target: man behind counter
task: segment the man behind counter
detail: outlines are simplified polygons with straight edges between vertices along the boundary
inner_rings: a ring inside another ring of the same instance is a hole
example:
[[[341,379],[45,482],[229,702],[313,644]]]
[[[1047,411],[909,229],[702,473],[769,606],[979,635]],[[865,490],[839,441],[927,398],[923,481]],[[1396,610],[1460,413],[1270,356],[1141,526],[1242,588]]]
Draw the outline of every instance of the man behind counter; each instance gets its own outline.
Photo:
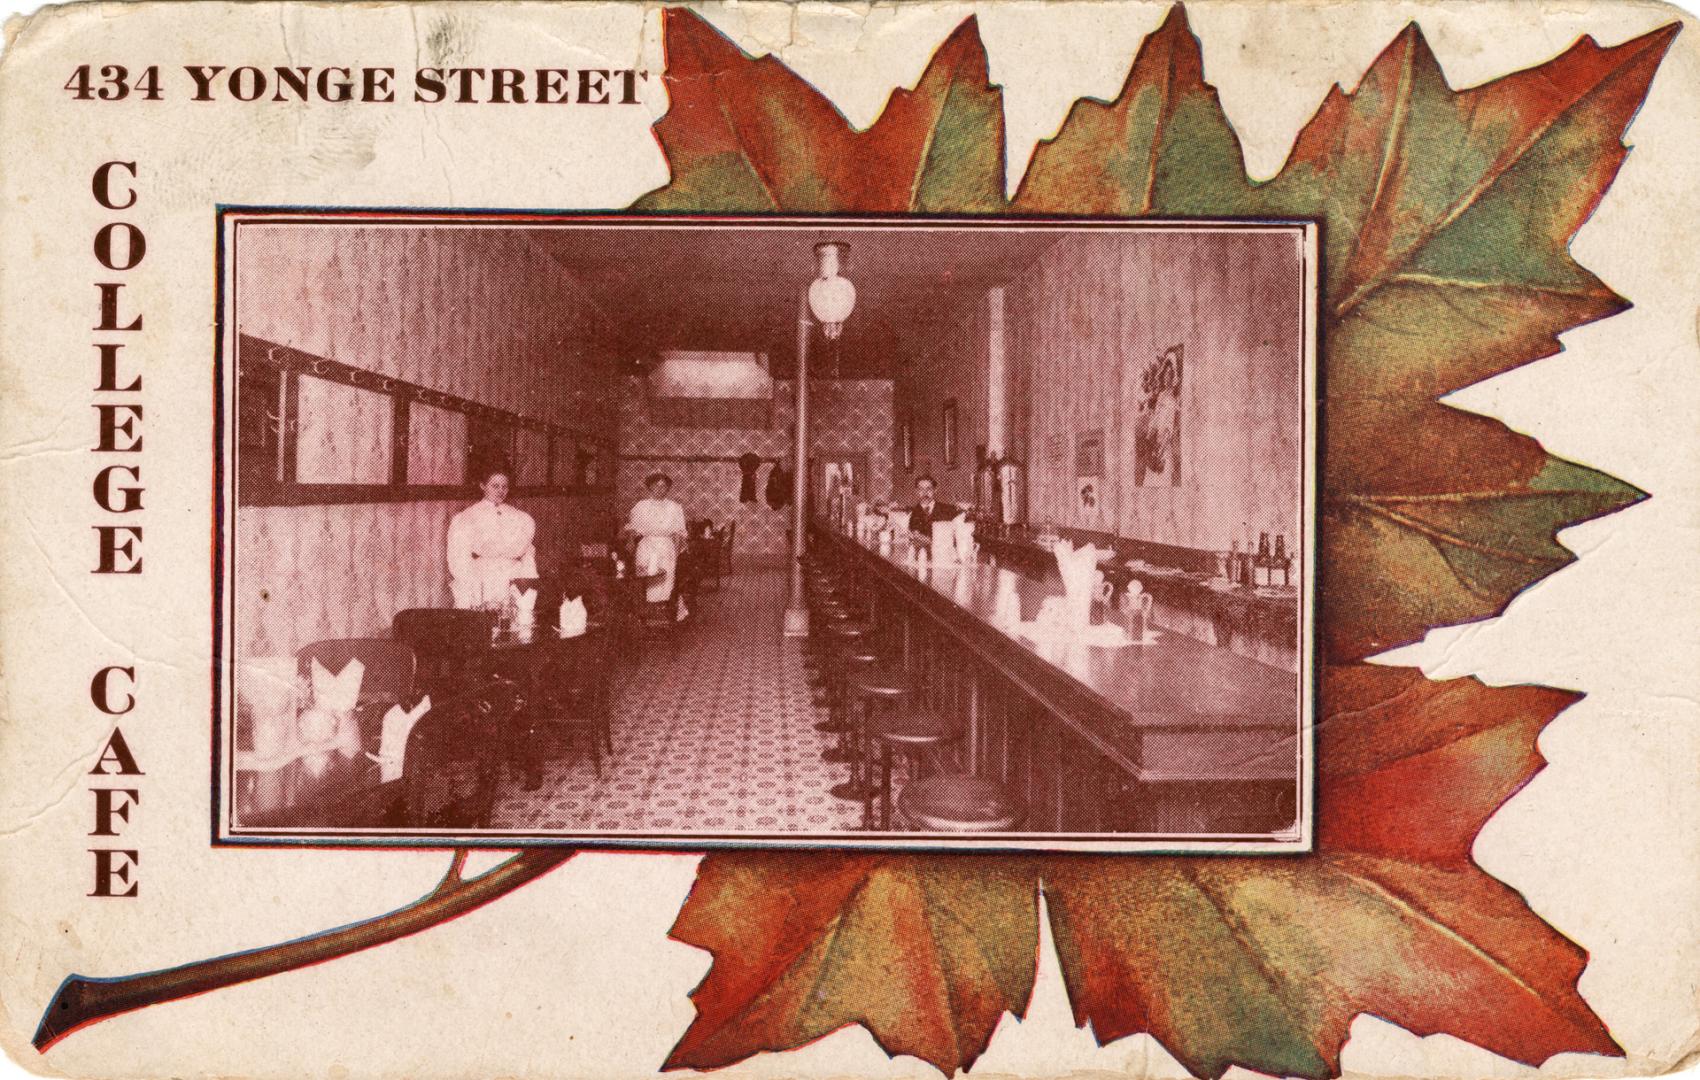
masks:
[[[910,509],[909,527],[912,531],[930,536],[933,522],[951,520],[962,516],[964,509],[935,499],[936,481],[929,475],[922,475],[915,482],[917,501]]]

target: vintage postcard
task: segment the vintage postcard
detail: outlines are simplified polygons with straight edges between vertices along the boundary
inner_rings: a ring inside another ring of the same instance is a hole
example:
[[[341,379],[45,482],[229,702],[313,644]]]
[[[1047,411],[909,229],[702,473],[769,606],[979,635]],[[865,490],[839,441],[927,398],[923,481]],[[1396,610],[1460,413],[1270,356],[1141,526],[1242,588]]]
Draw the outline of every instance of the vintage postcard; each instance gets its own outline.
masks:
[[[1700,1048],[1700,29],[1683,9],[1649,1],[733,4],[602,3],[78,3],[13,17],[0,68],[0,1044],[23,1073],[75,1077],[643,1077],[714,1070],[741,1077],[1592,1077],[1672,1074]]]

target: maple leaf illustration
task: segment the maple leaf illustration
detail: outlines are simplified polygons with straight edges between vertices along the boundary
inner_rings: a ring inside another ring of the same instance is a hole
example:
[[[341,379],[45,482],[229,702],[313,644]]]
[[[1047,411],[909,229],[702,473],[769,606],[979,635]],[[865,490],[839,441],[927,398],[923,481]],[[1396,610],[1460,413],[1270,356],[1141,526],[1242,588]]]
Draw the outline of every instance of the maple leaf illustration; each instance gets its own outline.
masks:
[[[1470,860],[1470,845],[1485,820],[1538,769],[1537,734],[1576,695],[1534,687],[1494,688],[1357,662],[1441,625],[1489,616],[1573,557],[1555,539],[1559,528],[1629,505],[1641,493],[1598,472],[1557,459],[1497,421],[1440,405],[1438,396],[1558,351],[1558,333],[1623,309],[1625,302],[1568,256],[1568,243],[1610,185],[1626,152],[1621,139],[1677,26],[1604,49],[1587,38],[1551,62],[1467,91],[1451,91],[1415,25],[1397,37],[1351,93],[1332,91],[1273,181],[1250,181],[1235,133],[1203,76],[1200,48],[1178,6],[1142,47],[1116,100],[1077,102],[1057,136],[1038,148],[1013,201],[1004,200],[1002,102],[972,18],[950,35],[913,90],[897,90],[873,127],[856,133],[821,95],[772,57],[754,61],[687,10],[664,11],[670,110],[655,126],[673,177],[635,206],[650,211],[1309,217],[1323,222],[1326,272],[1319,640],[1330,662],[1319,683],[1316,850],[1297,857],[1122,857],[745,852],[708,855],[673,934],[712,953],[711,971],[692,995],[699,1013],[667,1065],[710,1068],[862,1023],[888,1052],[913,1054],[949,1073],[976,1060],[1005,1010],[1020,1015],[1032,990],[1042,887],[1076,1018],[1103,1040],[1149,1031],[1195,1074],[1215,1077],[1232,1065],[1306,1078],[1333,1075],[1352,1016],[1370,1011],[1419,1033],[1445,1031],[1530,1064],[1562,1051],[1618,1052],[1612,1038],[1575,991],[1586,956]],[[401,911],[318,937],[127,979],[68,978],[41,1021],[38,1047],[106,1016],[347,954],[417,932],[537,879],[572,856],[569,849],[532,849],[465,881],[459,854],[440,887]]]
[[[1319,724],[1318,850],[1305,857],[1009,856],[745,852],[708,856],[672,934],[713,954],[711,972],[693,994],[700,1013],[669,1059],[669,1067],[713,1068],[761,1051],[796,1047],[850,1023],[862,1023],[888,1052],[918,1056],[950,1074],[983,1052],[1003,1011],[1023,1015],[1034,978],[1037,888],[1043,886],[1075,1016],[1103,1041],[1148,1031],[1197,1076],[1218,1076],[1234,1063],[1275,1075],[1321,1077],[1338,1073],[1339,1049],[1356,1012],[1373,1012],[1419,1033],[1449,1032],[1521,1061],[1536,1062],[1561,1051],[1618,1052],[1615,1042],[1574,990],[1584,954],[1531,912],[1516,893],[1472,865],[1469,845],[1485,819],[1540,767],[1534,737],[1576,695],[1537,687],[1491,689],[1470,678],[1436,683],[1409,669],[1350,664],[1326,672],[1328,711]]]
[[[987,60],[971,17],[941,45],[915,89],[894,91],[880,119],[866,132],[854,132],[826,99],[772,56],[754,61],[697,16],[672,7],[664,12],[669,110],[654,127],[672,170],[672,182],[634,203],[635,210],[660,212],[681,210],[822,212],[851,209],[870,212],[992,212],[1004,210],[1002,94],[987,85]]]
[[[715,966],[693,996],[700,1012],[668,1064],[705,1068],[804,1043],[845,1024],[863,1023],[888,1052],[918,1055],[948,1073],[974,1062],[1003,1011],[1022,1013],[1033,972],[1010,958],[1030,941],[1031,891],[1044,884],[1075,1017],[1103,1039],[1150,1031],[1194,1073],[1215,1077],[1234,1064],[1278,1075],[1331,1076],[1352,1015],[1371,1011],[1419,1032],[1446,1031],[1527,1063],[1567,1050],[1617,1053],[1610,1035],[1574,991],[1585,957],[1468,857],[1480,824],[1536,770],[1535,736],[1570,697],[1551,690],[1429,682],[1416,673],[1353,663],[1441,625],[1486,617],[1573,557],[1555,540],[1558,529],[1629,505],[1642,493],[1603,474],[1555,458],[1497,421],[1440,405],[1438,396],[1558,351],[1557,334],[1627,306],[1568,255],[1568,242],[1603,196],[1626,152],[1621,139],[1677,27],[1607,49],[1585,39],[1554,61],[1469,91],[1453,92],[1414,24],[1381,55],[1352,94],[1334,89],[1272,182],[1248,179],[1237,137],[1203,76],[1201,52],[1178,5],[1142,47],[1115,102],[1079,101],[1055,138],[1039,146],[1007,213],[1319,219],[1326,239],[1320,640],[1332,664],[1321,686],[1317,850],[1296,859],[867,856],[757,853],[709,855],[673,933],[712,952]],[[690,56],[668,88],[687,108],[656,125],[675,175],[643,208],[865,212],[922,209],[871,178],[890,162],[928,210],[981,213],[1002,178],[965,175],[964,124],[978,121],[980,145],[1003,147],[1002,120],[970,20],[954,33],[920,81],[932,123],[881,121],[859,134],[774,59],[750,60],[694,15],[675,9],[665,15],[669,56]],[[948,173],[964,193],[952,203],[930,151],[939,131],[949,131]],[[727,204],[697,201],[735,174],[751,178]]]

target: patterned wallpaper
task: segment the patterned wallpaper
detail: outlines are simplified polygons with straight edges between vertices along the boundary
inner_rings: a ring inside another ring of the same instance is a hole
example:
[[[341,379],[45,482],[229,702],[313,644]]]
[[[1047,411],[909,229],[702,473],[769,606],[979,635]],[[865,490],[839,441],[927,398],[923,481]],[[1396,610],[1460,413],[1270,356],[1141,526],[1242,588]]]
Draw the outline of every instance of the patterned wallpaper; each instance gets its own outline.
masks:
[[[237,330],[526,415],[608,435],[619,421],[615,387],[595,347],[606,320],[558,264],[532,248],[522,232],[460,228],[244,225],[237,240]],[[286,507],[243,507],[237,512],[235,602],[237,648],[243,658],[289,654],[314,639],[385,634],[394,611],[413,606],[439,606],[448,602],[444,548],[448,518],[477,496],[469,487],[465,500]],[[584,537],[604,537],[614,528],[608,495],[516,499],[537,520],[539,569],[547,574]],[[344,433],[315,448],[312,468],[337,475],[369,469],[372,426],[350,421],[331,394],[319,429]],[[424,472],[453,469],[465,436],[461,419],[413,407],[410,453]]]
[[[305,507],[248,507],[237,518],[237,566],[233,592],[238,653],[244,659],[291,654],[303,645],[326,638],[386,636],[394,612],[407,608],[451,606],[444,555],[448,520],[473,500],[346,504]],[[539,571],[546,574],[558,569],[564,556],[577,554],[578,538],[611,532],[606,496],[517,499],[513,503],[536,518]]]
[[[1246,525],[1255,531],[1285,532],[1292,546],[1299,535],[1301,325],[1299,248],[1292,234],[1146,232],[1137,234],[1072,234],[1047,251],[1008,287],[1006,299],[1006,378],[1012,443],[1028,462],[1028,518],[1183,546],[1219,548]],[[964,314],[962,332],[900,378],[897,410],[920,416],[915,439],[917,468],[938,455],[938,414],[944,397],[958,398],[959,461],[971,461],[975,442],[984,442],[986,316],[983,302]],[[1184,345],[1184,373],[1178,399],[1180,482],[1170,472],[1135,481],[1135,420],[1144,398],[1141,376],[1171,345]],[[1103,467],[1096,514],[1081,510],[1076,489],[1077,435],[1103,431]],[[960,469],[936,472],[946,493],[962,499],[973,474]]]
[[[606,375],[596,376],[607,318],[556,261],[534,247],[525,232],[495,228],[244,224],[236,245],[239,331],[528,416],[591,430],[611,424],[618,406]]]
[[[908,416],[913,430],[913,471],[904,473],[901,466],[901,448],[897,446],[899,499],[913,501],[913,481],[924,473],[935,477],[939,498],[960,505],[974,502],[975,448],[988,442],[987,389],[989,312],[984,297],[960,312],[961,332],[943,341],[921,362],[908,365],[902,370],[899,417]],[[952,398],[956,401],[956,450],[954,466],[945,465],[943,404]]]
[[[669,426],[659,422],[673,412],[671,405],[652,413],[639,380],[627,379],[621,401],[620,456],[615,498],[621,515],[644,495],[643,477],[656,469],[668,473],[675,483],[671,495],[683,505],[688,518],[710,517],[718,523],[737,520],[736,555],[741,562],[783,562],[786,553],[789,507],[774,511],[765,501],[766,484],[775,459],[790,460],[795,412],[793,383],[776,382],[769,427],[733,427]],[[811,445],[816,455],[867,452],[871,490],[875,498],[888,497],[892,464],[892,383],[885,380],[821,380],[811,380]],[[662,459],[666,456],[705,456],[734,458],[750,452],[764,459],[756,477],[756,504],[739,502],[740,470],[735,461],[688,462]]]

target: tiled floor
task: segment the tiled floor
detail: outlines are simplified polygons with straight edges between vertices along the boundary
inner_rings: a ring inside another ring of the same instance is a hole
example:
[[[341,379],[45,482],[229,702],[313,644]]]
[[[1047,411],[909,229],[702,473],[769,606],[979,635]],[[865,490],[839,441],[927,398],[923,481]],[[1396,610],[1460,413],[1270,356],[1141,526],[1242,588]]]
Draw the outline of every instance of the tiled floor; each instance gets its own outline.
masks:
[[[527,792],[513,779],[499,790],[492,825],[499,829],[566,831],[745,832],[840,832],[857,828],[861,806],[832,798],[827,788],[847,778],[847,766],[822,763],[819,752],[833,740],[812,728],[823,714],[812,707],[798,641],[784,638],[781,630],[787,580],[781,570],[744,570],[728,578],[720,591],[703,595],[691,624],[675,635],[650,642],[640,665],[625,665],[615,677],[613,755],[604,759],[599,782],[587,757],[575,755],[548,766],[541,789]]]

